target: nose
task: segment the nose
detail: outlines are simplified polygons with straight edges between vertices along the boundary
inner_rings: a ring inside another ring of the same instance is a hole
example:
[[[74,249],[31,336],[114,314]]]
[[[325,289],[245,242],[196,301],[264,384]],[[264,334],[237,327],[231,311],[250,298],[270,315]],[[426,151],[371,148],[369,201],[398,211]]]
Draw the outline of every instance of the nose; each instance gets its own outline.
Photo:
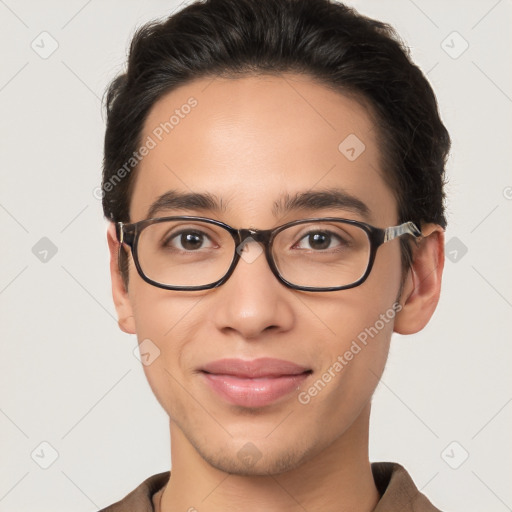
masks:
[[[217,328],[224,331],[236,332],[245,339],[257,339],[265,332],[279,333],[291,329],[294,323],[294,314],[291,295],[293,291],[280,282],[273,274],[266,259],[263,244],[249,237],[237,250],[241,256],[237,266],[228,280],[217,290],[215,320]]]

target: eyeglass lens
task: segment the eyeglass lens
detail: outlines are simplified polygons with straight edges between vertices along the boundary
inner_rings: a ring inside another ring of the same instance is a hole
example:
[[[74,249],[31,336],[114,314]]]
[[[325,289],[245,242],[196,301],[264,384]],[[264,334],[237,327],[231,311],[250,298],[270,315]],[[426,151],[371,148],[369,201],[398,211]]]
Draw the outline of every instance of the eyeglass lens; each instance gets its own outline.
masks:
[[[272,255],[280,276],[295,285],[309,287],[342,287],[358,281],[366,271],[370,256],[370,241],[365,230],[358,226],[338,221],[316,221],[289,226],[276,234],[272,246]],[[229,231],[220,226],[201,221],[174,220],[151,224],[143,229],[139,236],[137,251],[139,264],[146,277],[158,283],[171,286],[203,286],[220,280],[228,271],[235,257],[237,246]]]

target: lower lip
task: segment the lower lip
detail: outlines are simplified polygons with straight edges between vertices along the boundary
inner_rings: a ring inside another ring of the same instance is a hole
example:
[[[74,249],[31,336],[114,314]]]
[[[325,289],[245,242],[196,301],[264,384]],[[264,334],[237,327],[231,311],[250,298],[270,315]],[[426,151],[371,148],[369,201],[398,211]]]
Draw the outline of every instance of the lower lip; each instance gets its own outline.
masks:
[[[309,375],[309,373],[303,373],[295,375],[289,375],[277,377],[249,378],[240,378],[230,375],[223,375],[203,373],[210,387],[222,397],[232,404],[245,407],[262,407],[270,404],[287,395],[297,388]]]

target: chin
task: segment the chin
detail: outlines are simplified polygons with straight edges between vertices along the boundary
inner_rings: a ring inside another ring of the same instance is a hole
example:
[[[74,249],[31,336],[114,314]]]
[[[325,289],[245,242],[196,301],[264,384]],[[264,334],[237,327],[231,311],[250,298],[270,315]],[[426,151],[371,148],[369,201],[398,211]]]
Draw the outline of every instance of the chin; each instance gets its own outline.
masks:
[[[195,448],[204,460],[213,467],[228,474],[243,476],[263,476],[278,475],[293,470],[310,458],[314,456],[316,452],[314,446],[304,446],[300,443],[291,442],[289,446],[274,446],[267,442],[263,447],[258,439],[254,442],[248,441],[240,447],[225,447],[216,453],[210,453],[200,447]]]

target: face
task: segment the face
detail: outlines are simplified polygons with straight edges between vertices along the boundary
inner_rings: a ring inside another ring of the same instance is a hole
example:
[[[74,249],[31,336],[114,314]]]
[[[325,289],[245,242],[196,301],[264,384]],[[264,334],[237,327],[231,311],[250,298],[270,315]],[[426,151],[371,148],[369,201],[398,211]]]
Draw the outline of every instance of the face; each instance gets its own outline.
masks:
[[[156,288],[139,278],[130,255],[128,292],[123,300],[115,290],[122,329],[137,334],[139,342],[148,339],[157,346],[161,354],[144,370],[153,391],[170,418],[172,435],[181,436],[204,460],[222,471],[243,474],[272,474],[292,469],[344,439],[360,425],[385,364],[394,321],[393,306],[400,292],[401,274],[399,241],[395,240],[380,246],[371,274],[363,284],[353,289],[330,292],[307,292],[290,289],[277,280],[254,242],[246,247],[248,257],[254,251],[255,258],[242,259],[228,281],[218,288],[200,291],[172,291]],[[231,79],[200,79],[173,91],[155,104],[145,123],[141,141],[150,137],[157,143],[139,163],[130,205],[130,222],[147,219],[151,205],[166,192],[213,194],[221,204],[221,209],[169,208],[157,212],[156,216],[195,215],[217,219],[233,227],[267,229],[301,218],[333,216],[363,221],[381,228],[397,225],[397,204],[383,177],[375,127],[366,108],[354,100],[334,92],[304,76],[289,74]],[[209,364],[227,358],[248,361],[269,357],[296,364],[305,372],[270,382],[270,378],[260,380],[261,387],[269,386],[266,394],[258,395],[258,384],[247,380],[204,373]],[[275,203],[304,192],[315,192],[337,189],[367,205],[367,214],[348,206],[310,207],[284,212],[275,208]],[[365,146],[355,146],[356,157],[338,148],[347,137],[355,135]],[[178,109],[180,114],[168,134],[157,129]],[[192,96],[197,102],[193,108],[183,108]],[[250,400],[251,393],[264,398]]]

